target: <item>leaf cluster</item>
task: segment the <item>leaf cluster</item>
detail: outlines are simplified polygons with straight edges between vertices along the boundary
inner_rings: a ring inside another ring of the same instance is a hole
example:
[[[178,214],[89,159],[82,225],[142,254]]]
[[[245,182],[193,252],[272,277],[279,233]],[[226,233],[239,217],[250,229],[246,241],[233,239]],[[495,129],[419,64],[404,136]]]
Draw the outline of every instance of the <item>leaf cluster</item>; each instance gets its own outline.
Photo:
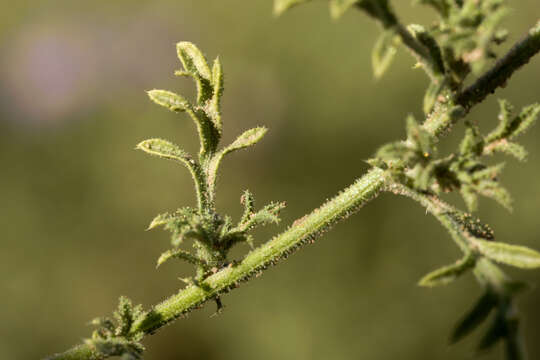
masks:
[[[459,190],[470,212],[478,208],[478,196],[485,196],[493,199],[508,209],[511,209],[511,197],[509,193],[500,183],[500,176],[505,164],[485,165],[484,157],[498,152],[511,155],[522,161],[526,159],[527,153],[523,147],[514,141],[517,137],[525,132],[536,120],[540,112],[540,105],[534,104],[526,107],[516,115],[512,115],[512,108],[507,100],[500,100],[500,106],[499,125],[487,135],[481,135],[477,126],[468,121],[465,135],[458,149],[455,153],[442,157],[437,157],[436,138],[431,135],[410,116],[407,120],[407,139],[382,146],[375,155],[375,159],[368,160],[370,164],[388,169],[398,181],[418,190],[431,192],[438,194]]]
[[[123,360],[141,360],[144,347],[140,342],[144,334],[140,332],[131,332],[135,319],[143,313],[141,305],[133,306],[132,302],[126,297],[120,297],[118,308],[113,314],[113,318],[105,317],[93,319],[90,324],[98,327],[93,333],[91,339],[86,339],[85,342],[96,350],[100,354],[107,356],[119,356]]]
[[[267,128],[257,127],[246,131],[228,146],[219,148],[222,133],[221,102],[224,86],[223,70],[219,58],[215,59],[211,68],[201,51],[190,42],[179,42],[177,46],[177,53],[184,69],[176,71],[175,75],[189,77],[194,80],[197,90],[196,100],[192,103],[181,95],[165,90],[152,90],[147,93],[152,101],[174,112],[187,113],[196,124],[200,140],[200,151],[197,159],[173,143],[162,139],[149,139],[138,144],[137,148],[149,154],[177,162],[187,167],[193,178],[197,195],[198,208],[184,207],[177,210],[159,215],[150,224],[149,229],[160,226],[171,232],[171,243],[173,248],[163,253],[158,260],[158,266],[171,259],[180,259],[196,266],[196,279],[186,278],[188,282],[198,283],[213,272],[228,264],[227,254],[234,245],[240,243],[251,243],[252,239],[248,233],[257,226],[279,222],[278,214],[284,207],[285,203],[272,203],[255,212],[253,195],[247,190],[240,200],[244,206],[244,213],[241,220],[235,225],[230,217],[218,214],[215,207],[215,195],[219,166],[226,155],[255,144],[265,135]],[[192,241],[194,251],[188,251],[180,248],[186,239]]]

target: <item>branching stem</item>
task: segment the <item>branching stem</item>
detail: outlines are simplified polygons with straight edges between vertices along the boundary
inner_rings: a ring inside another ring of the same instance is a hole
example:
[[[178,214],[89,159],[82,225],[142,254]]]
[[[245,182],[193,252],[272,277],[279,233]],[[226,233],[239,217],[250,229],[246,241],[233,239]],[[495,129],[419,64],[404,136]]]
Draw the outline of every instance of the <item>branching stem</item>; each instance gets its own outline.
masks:
[[[150,334],[168,323],[200,306],[205,302],[227,292],[290,254],[303,245],[314,240],[336,223],[346,218],[376,196],[388,184],[383,170],[374,168],[337,196],[309,214],[298,220],[287,230],[251,252],[239,263],[234,266],[226,267],[206,279],[198,286],[190,285],[137,318],[130,332]],[[437,137],[442,136],[453,123],[464,116],[469,109],[480,102],[498,87],[503,85],[513,73],[540,51],[540,22],[535,28],[490,70],[480,77],[477,82],[456,96],[456,102],[447,101],[439,102],[432,118],[427,120],[423,127]],[[89,345],[84,344],[48,358],[52,360],[100,360],[106,358]],[[394,23],[404,44],[417,56],[423,59],[430,59],[423,46],[416,41],[397,21]],[[455,113],[455,104],[462,106],[466,110],[461,113]],[[428,198],[419,197],[420,202],[427,204],[433,209],[434,204],[429,205]],[[460,244],[463,250],[466,245]]]

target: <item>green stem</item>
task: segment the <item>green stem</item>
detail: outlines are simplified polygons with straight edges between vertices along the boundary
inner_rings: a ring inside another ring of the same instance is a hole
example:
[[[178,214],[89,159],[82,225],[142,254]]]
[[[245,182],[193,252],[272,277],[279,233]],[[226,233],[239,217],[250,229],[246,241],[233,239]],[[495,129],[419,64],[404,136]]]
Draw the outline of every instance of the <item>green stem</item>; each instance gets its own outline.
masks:
[[[486,97],[494,92],[499,87],[504,87],[507,81],[513,74],[517,70],[530,61],[530,59],[540,51],[540,20],[521,41],[514,45],[510,51],[496,63],[494,67],[488,71],[474,83],[457,96],[456,100],[457,104],[461,105],[467,109],[483,101]]]
[[[229,291],[250,278],[289,255],[305,244],[311,242],[321,235],[336,223],[345,219],[358,210],[369,201],[378,195],[385,183],[384,171],[376,168],[370,171],[341,193],[320,207],[304,217],[298,220],[287,230],[249,253],[241,262],[234,266],[225,268],[204,280],[199,286],[189,286],[157,305],[150,311],[138,318],[131,329],[131,333],[143,332],[148,334],[153,332],[184,314],[198,307],[205,302]],[[80,345],[64,353],[54,355],[48,360],[89,359],[93,360],[105,358],[96,354],[89,345]]]
[[[346,218],[376,196],[385,186],[386,178],[382,170],[374,168],[337,196],[309,214],[298,220],[286,231],[251,252],[236,266],[224,269],[209,277],[198,287],[190,286],[157,305],[153,309],[137,319],[132,329],[132,333],[137,332],[151,333],[168,323],[199,306],[209,300],[227,292],[288,255],[306,243],[315,239],[336,223]],[[515,46],[495,67],[503,69],[503,76],[492,69],[457,97],[457,103],[465,107],[465,111],[456,112],[453,103],[438,103],[431,120],[427,120],[423,127],[438,137],[444,135],[454,122],[465,116],[467,111],[482,100],[496,88],[500,86],[521,66],[540,50],[540,22],[529,34],[527,38]],[[48,360],[100,360],[106,358],[84,343],[65,352],[51,356]],[[488,90],[482,90],[482,86],[488,86]],[[481,89],[474,92],[468,89]],[[514,65],[505,66],[506,62]]]

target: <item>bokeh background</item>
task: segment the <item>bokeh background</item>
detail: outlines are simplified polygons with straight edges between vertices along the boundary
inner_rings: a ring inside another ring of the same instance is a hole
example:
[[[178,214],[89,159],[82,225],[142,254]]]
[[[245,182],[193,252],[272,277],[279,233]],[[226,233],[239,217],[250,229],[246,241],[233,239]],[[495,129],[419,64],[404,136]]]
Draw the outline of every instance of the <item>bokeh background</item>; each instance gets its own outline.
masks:
[[[289,202],[281,225],[257,232],[257,241],[262,243],[366,172],[365,162],[380,144],[403,137],[405,116],[411,112],[421,117],[421,98],[428,81],[403,50],[383,80],[375,81],[371,73],[370,52],[379,28],[362,14],[352,11],[337,23],[330,20],[324,0],[298,8],[277,19],[273,17],[271,0],[221,0],[91,1],[0,1],[0,226],[1,230],[0,273],[0,359],[37,359],[75,344],[90,334],[89,319],[110,313],[122,294],[148,307],[183,287],[176,277],[188,275],[190,268],[173,262],[155,271],[155,260],[168,245],[168,233],[143,231],[155,214],[194,203],[193,189],[186,169],[133,150],[138,141],[151,137],[168,138],[195,153],[198,147],[192,121],[151,104],[143,91],[157,87],[193,95],[192,82],[171,76],[180,66],[173,47],[177,41],[186,40],[196,43],[212,58],[220,54],[227,74],[224,100],[225,142],[230,142],[243,130],[260,124],[271,128],[265,139],[252,149],[226,159],[219,183],[219,209],[236,217],[240,214],[239,196],[246,187],[254,192],[259,205],[278,199]],[[213,303],[147,338],[147,360],[200,359],[471,359],[477,336],[450,348],[446,342],[453,323],[482,294],[471,275],[445,288],[429,290],[415,286],[418,279],[428,271],[455,260],[460,253],[437,222],[412,201],[384,194],[324,237],[224,298],[226,312],[213,318]],[[511,214],[488,199],[481,202],[480,216],[494,227],[499,240],[540,248],[540,141],[539,126],[522,138],[531,154],[525,166],[509,160],[503,179],[517,200]],[[507,88],[496,93],[520,107],[540,99],[540,59],[536,59],[512,79]],[[519,298],[531,360],[540,358],[540,290],[534,290]],[[512,2],[514,9],[507,23],[515,42],[540,15],[537,0]],[[434,16],[428,9],[394,0],[404,22],[430,23]],[[495,96],[471,113],[487,129],[495,126],[497,111]],[[540,271],[510,271],[514,275],[540,285]],[[459,125],[453,137],[442,142],[442,150],[451,151],[464,131]],[[483,358],[501,360],[501,346]],[[239,248],[235,254],[239,257],[249,249]],[[457,197],[449,198],[464,207]]]

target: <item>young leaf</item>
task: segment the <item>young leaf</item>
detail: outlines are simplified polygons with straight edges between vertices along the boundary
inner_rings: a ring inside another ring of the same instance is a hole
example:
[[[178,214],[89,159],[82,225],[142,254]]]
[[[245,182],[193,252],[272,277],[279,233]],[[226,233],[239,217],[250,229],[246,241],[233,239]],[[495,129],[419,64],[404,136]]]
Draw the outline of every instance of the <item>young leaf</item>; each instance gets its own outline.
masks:
[[[207,112],[214,124],[217,129],[220,133],[222,132],[221,111],[220,112],[221,98],[223,93],[224,87],[223,82],[224,84],[223,71],[222,66],[219,57],[215,59],[212,70],[212,97],[207,108]]]
[[[175,249],[173,250],[169,250],[165,252],[159,257],[156,267],[158,267],[167,261],[174,258],[181,259],[186,261],[194,265],[205,265],[205,263],[201,260],[190,253],[186,251],[179,249]]]
[[[200,50],[193,44],[189,42],[178,42],[177,45],[177,54],[184,67],[186,71],[192,74],[197,74],[202,78],[210,82],[212,78],[212,75],[206,59]]]
[[[502,139],[491,144],[485,147],[484,154],[489,155],[495,152],[500,152],[505,154],[510,155],[520,161],[524,161],[527,159],[528,153],[526,149],[522,146],[516,143],[510,142],[505,139]]]
[[[223,149],[224,155],[234,151],[248,147],[253,145],[260,141],[267,132],[267,128],[263,127],[258,127],[246,131],[238,137],[235,141],[225,148]]]
[[[187,110],[191,110],[191,105],[186,99],[179,95],[169,91],[163,90],[159,90],[156,89],[148,91],[148,95],[152,101],[153,101],[157,104],[167,108],[172,111],[177,112],[182,112]]]
[[[356,3],[357,3],[361,0],[330,0],[330,13],[332,17],[332,18],[337,19],[343,15],[348,9]]]
[[[395,30],[386,30],[380,34],[378,39],[373,49],[372,54],[372,61],[373,71],[376,78],[380,78],[386,71],[390,65],[397,51],[396,46],[397,36]]]
[[[428,274],[422,278],[419,282],[419,286],[432,287],[447,284],[454,281],[468,270],[474,267],[475,263],[474,256],[468,255],[458,261],[454,264],[449,265],[434,271]]]
[[[443,81],[439,81],[438,83],[434,82],[431,82],[426,91],[424,97],[423,106],[423,110],[426,115],[430,113],[433,109],[435,104],[445,87]]]
[[[514,119],[510,125],[513,129],[511,134],[510,139],[512,139],[524,133],[527,129],[531,127],[537,119],[540,114],[540,104],[534,104],[528,106],[524,108],[518,116]]]
[[[540,267],[540,254],[536,251],[526,247],[497,242],[474,239],[473,242],[477,251],[488,258],[498,262],[521,268],[536,268]]]
[[[242,224],[248,221],[250,217],[254,214],[254,199],[253,195],[249,190],[245,190],[244,194],[242,195],[240,200],[242,205],[244,205],[244,211],[241,219],[240,222]]]
[[[435,39],[423,26],[416,24],[412,24],[408,26],[408,29],[419,42],[426,47],[429,52],[431,58],[432,64],[432,69],[435,74],[440,76],[445,74],[445,68],[444,64],[441,50],[438,44]]]
[[[311,1],[312,0],[274,0],[274,11],[275,15],[280,15],[292,7],[306,2]]]
[[[154,228],[168,224],[174,217],[171,214],[167,213],[163,213],[165,214],[160,214],[155,217],[150,224],[147,229],[148,230],[154,229]]]
[[[168,141],[161,139],[151,139],[145,140],[137,144],[136,148],[145,152],[152,155],[171,160],[182,162],[190,167],[194,165],[195,163],[191,156],[181,149],[172,143]]]
[[[450,343],[452,344],[457,342],[473,331],[484,322],[490,313],[497,304],[497,297],[489,291],[486,292],[477,302],[474,306],[463,318],[456,326],[450,338]]]

